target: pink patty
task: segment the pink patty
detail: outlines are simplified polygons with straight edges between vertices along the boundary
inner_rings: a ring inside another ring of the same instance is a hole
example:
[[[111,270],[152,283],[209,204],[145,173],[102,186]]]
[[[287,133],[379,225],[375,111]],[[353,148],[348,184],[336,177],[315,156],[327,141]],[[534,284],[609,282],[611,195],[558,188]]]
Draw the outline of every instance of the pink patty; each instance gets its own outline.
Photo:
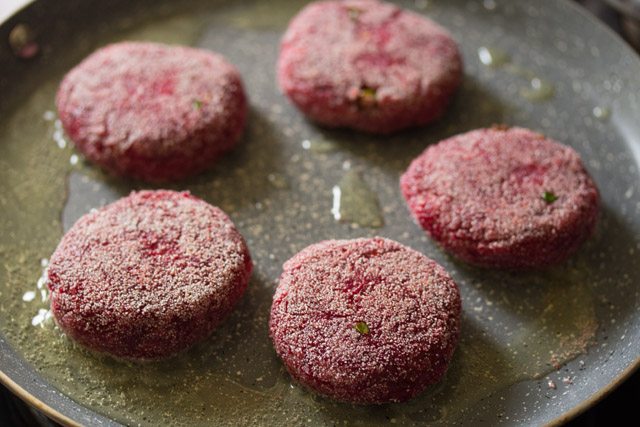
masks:
[[[598,218],[599,206],[599,193],[575,150],[527,129],[498,127],[478,130],[455,136],[430,147],[414,160],[401,179],[401,189],[413,214],[425,230],[446,250],[465,261],[482,266],[505,268],[536,268],[563,261],[574,252],[593,231]]]
[[[425,256],[396,242],[381,238],[325,241],[308,247],[286,262],[275,294],[271,311],[270,331],[276,350],[290,373],[296,380],[319,393],[341,401],[363,404],[377,404],[407,400],[423,391],[426,386],[440,380],[447,368],[459,336],[461,304],[457,286],[443,268]]]
[[[222,153],[232,148],[237,142],[243,130],[247,109],[245,95],[239,74],[235,68],[219,55],[204,50],[150,43],[125,42],[107,46],[95,52],[68,73],[60,85],[56,99],[59,116],[66,132],[79,150],[89,159],[112,173],[153,182],[160,182],[181,179],[205,170]]]
[[[58,325],[69,336],[90,349],[128,360],[152,360],[172,355],[207,337],[230,312],[245,291],[252,269],[252,263],[244,240],[224,212],[189,194],[162,190],[136,192],[114,203],[81,217],[65,235],[51,258],[48,270],[48,285],[51,292],[51,308]]]
[[[408,127],[429,123],[442,115],[461,80],[462,62],[456,44],[444,29],[424,17],[384,2],[365,0],[325,1],[312,3],[306,7],[292,20],[282,41],[278,67],[278,77],[281,88],[297,107],[311,119],[321,124],[333,127],[347,127],[368,132],[386,134]]]

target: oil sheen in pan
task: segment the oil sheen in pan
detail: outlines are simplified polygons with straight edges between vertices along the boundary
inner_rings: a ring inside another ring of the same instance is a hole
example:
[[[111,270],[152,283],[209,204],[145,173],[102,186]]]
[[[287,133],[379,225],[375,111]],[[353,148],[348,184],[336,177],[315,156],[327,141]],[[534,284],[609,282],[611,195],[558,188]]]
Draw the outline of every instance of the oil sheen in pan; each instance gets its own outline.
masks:
[[[2,241],[0,324],[17,349],[56,387],[82,404],[126,424],[251,424],[376,425],[455,421],[476,422],[490,413],[493,420],[510,415],[506,405],[487,404],[487,396],[498,395],[510,385],[534,378],[529,405],[536,408],[582,380],[580,370],[556,371],[557,367],[583,353],[605,351],[597,336],[620,316],[620,307],[602,296],[602,289],[615,286],[620,295],[630,294],[638,278],[625,275],[613,277],[601,267],[611,258],[634,260],[637,244],[619,216],[632,213],[631,209],[613,214],[605,209],[599,233],[567,264],[542,273],[512,274],[471,269],[445,256],[413,223],[398,190],[398,175],[426,145],[458,132],[502,122],[528,126],[575,145],[602,188],[623,188],[620,206],[635,206],[638,196],[636,167],[625,153],[608,152],[617,143],[607,132],[608,118],[592,120],[593,105],[567,113],[559,109],[556,100],[581,96],[581,88],[561,82],[549,96],[522,97],[523,76],[483,64],[477,49],[501,41],[500,16],[495,3],[450,6],[429,3],[427,12],[457,35],[465,55],[466,77],[461,93],[441,124],[383,139],[348,132],[320,130],[306,122],[276,90],[274,69],[279,39],[289,17],[301,6],[297,1],[222,7],[211,6],[211,14],[197,10],[142,20],[130,17],[104,38],[85,33],[67,54],[69,59],[58,58],[54,74],[0,127],[0,177],[2,182],[0,231],[11,238]],[[82,214],[142,186],[107,177],[78,158],[62,134],[52,108],[55,91],[63,72],[95,47],[119,39],[140,39],[199,45],[222,52],[241,69],[253,107],[244,142],[209,173],[172,188],[188,190],[227,211],[247,238],[257,267],[247,294],[235,313],[211,339],[187,353],[164,363],[133,366],[86,354],[61,335],[48,315],[46,287],[39,277],[62,233]],[[461,287],[465,310],[461,342],[445,381],[409,403],[376,407],[356,407],[329,402],[292,385],[272,349],[267,333],[268,312],[281,264],[294,253],[313,242],[328,238],[370,236],[381,234],[417,248],[446,266]],[[506,42],[500,48],[510,52],[509,62],[528,70],[555,87],[554,75],[546,76],[547,65]],[[335,186],[353,192],[348,199],[366,201],[349,205],[348,222],[332,213]],[[304,141],[324,141],[328,149],[313,149]],[[345,176],[356,177],[359,185],[345,185]],[[473,14],[459,14],[459,7],[473,8]],[[410,7],[422,9],[427,3],[418,2]],[[604,201],[619,201],[605,192]],[[603,177],[618,176],[611,185]],[[486,32],[488,21],[498,26]],[[375,218],[358,225],[359,218]],[[607,96],[597,98],[606,107]]]

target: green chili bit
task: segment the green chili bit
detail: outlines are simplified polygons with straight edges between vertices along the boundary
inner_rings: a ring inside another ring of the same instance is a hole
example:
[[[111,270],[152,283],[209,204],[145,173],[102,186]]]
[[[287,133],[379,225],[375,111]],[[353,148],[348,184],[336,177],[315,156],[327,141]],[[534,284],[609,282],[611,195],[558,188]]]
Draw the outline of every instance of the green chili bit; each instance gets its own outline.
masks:
[[[545,191],[542,196],[542,199],[548,204],[550,204],[554,202],[558,199],[558,196],[554,193],[550,191]]]
[[[358,8],[354,7],[349,7],[347,8],[350,19],[355,20],[357,20],[359,16],[362,12],[362,10]]]
[[[375,106],[376,102],[376,96],[377,90],[374,88],[364,86],[359,90],[358,97],[358,105],[362,108],[370,107]]]
[[[202,106],[202,101],[195,99],[194,101],[193,99],[192,105],[194,109],[199,110]]]
[[[354,326],[354,329],[358,332],[363,335],[365,335],[369,334],[369,328],[366,322],[362,321],[358,321]]]

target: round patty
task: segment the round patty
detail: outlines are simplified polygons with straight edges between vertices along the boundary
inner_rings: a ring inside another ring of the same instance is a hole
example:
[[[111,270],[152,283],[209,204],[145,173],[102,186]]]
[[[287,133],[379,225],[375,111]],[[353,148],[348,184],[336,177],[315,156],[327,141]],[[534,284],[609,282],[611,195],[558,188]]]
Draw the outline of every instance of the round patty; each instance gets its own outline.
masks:
[[[332,127],[346,127],[373,133],[387,134],[408,127],[427,124],[443,114],[461,80],[462,62],[456,43],[444,29],[428,19],[385,2],[358,0],[354,1],[323,1],[309,4],[292,20],[282,41],[278,67],[278,79],[282,90],[304,114],[318,123]]]
[[[56,102],[61,122],[67,134],[86,158],[115,174],[153,182],[161,182],[181,179],[205,170],[222,153],[232,148],[237,142],[244,128],[247,108],[243,86],[238,71],[220,55],[204,50],[151,43],[125,42],[107,46],[95,52],[68,73],[59,87]]]
[[[457,286],[443,268],[422,254],[396,242],[381,238],[326,241],[309,246],[285,263],[271,308],[270,331],[276,350],[293,378],[316,392],[340,401],[362,404],[378,404],[408,400],[421,392],[428,386],[440,380],[447,368],[459,336],[461,302]]]
[[[208,336],[229,313],[245,291],[252,269],[252,263],[244,240],[224,212],[189,194],[162,190],[136,192],[99,210],[87,214],[80,218],[65,235],[50,260],[48,271],[48,286],[51,292],[51,308],[57,324],[69,336],[91,350],[129,360],[150,360],[168,357],[185,349]]]
[[[455,136],[430,147],[414,160],[401,179],[401,189],[413,214],[421,225],[443,248],[462,260],[481,266],[504,268],[537,268],[560,262],[569,257],[594,230],[599,212],[599,193],[576,151],[530,130],[519,128],[496,127],[489,129],[482,129]]]

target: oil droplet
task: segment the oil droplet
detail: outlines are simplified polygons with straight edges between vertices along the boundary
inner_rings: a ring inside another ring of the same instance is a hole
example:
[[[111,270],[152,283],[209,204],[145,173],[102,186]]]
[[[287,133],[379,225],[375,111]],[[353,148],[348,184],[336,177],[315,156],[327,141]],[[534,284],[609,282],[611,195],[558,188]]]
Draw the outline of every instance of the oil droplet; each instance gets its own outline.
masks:
[[[47,288],[46,284],[47,282],[47,270],[48,262],[49,262],[46,258],[42,258],[40,262],[42,269],[43,267],[42,273],[38,279],[36,283],[36,288],[40,290],[46,290]]]
[[[38,289],[44,289],[46,282],[46,276],[43,272],[43,274],[38,280],[36,285]]]
[[[67,145],[67,142],[64,136],[64,132],[62,126],[62,124],[60,120],[55,120],[54,125],[54,131],[52,136],[57,145],[60,149],[64,149]]]
[[[505,69],[508,72],[513,75],[521,77],[532,80],[532,79],[536,78],[535,74],[531,71],[521,66],[513,64],[506,64]]]
[[[554,96],[555,90],[552,84],[541,79],[535,76],[530,82],[530,87],[521,89],[520,93],[522,97],[523,97],[531,101],[536,101],[536,102],[549,100]]]
[[[79,161],[79,157],[75,154],[72,154],[70,157],[69,161],[71,165],[77,165]]]
[[[495,9],[497,5],[496,4],[495,0],[484,0],[483,3],[484,8],[491,11]]]
[[[539,378],[549,372],[549,366],[557,369],[566,362],[585,352],[594,339],[598,326],[595,310],[594,297],[580,273],[576,273],[573,284],[559,283],[564,286],[551,286],[545,293],[543,300],[543,307],[535,321],[518,333],[514,334],[512,341],[512,349],[522,350],[513,355],[515,359],[523,368],[523,378]],[[548,280],[555,281],[552,274]]]
[[[38,314],[37,315],[33,317],[31,322],[32,326],[37,326],[44,327],[45,322],[50,319],[52,315],[50,310],[44,309],[42,308],[38,310]]]
[[[43,119],[46,121],[53,121],[55,118],[55,113],[52,111],[48,110],[43,113]]]
[[[274,187],[278,189],[287,189],[289,186],[287,180],[283,175],[276,173],[271,173],[267,175],[267,179],[270,184]]]
[[[22,300],[26,302],[30,302],[34,300],[36,296],[36,293],[33,291],[28,291],[23,294]]]
[[[333,202],[331,212],[336,221],[347,222],[365,227],[378,228],[384,226],[384,220],[377,196],[368,186],[364,180],[358,172],[349,169],[337,185],[332,188]]]
[[[315,153],[325,153],[335,151],[337,147],[335,143],[333,142],[321,139],[319,140],[314,140],[304,139],[301,144],[304,150],[308,150]]]
[[[597,106],[593,108],[592,113],[594,117],[600,120],[605,120],[609,118],[610,114],[610,109],[606,107],[603,107]]]
[[[341,206],[342,191],[340,187],[336,185],[332,188],[333,202],[331,212],[334,217],[335,221],[340,221],[342,219]]]
[[[415,0],[415,2],[414,3],[416,8],[420,10],[425,10],[428,6],[429,4],[427,0]]]
[[[510,59],[507,53],[498,49],[485,47],[483,46],[478,49],[478,56],[482,64],[495,68],[496,68],[508,63]]]

